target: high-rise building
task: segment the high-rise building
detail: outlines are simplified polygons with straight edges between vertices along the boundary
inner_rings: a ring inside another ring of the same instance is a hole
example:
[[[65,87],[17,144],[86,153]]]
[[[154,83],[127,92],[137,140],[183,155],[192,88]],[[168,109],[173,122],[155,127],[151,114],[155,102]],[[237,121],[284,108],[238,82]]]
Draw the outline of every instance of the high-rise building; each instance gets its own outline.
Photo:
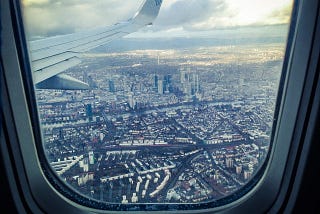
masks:
[[[185,82],[185,71],[184,70],[180,70],[180,82],[183,83]]]
[[[232,168],[234,165],[234,160],[231,158],[226,158],[225,163],[226,161],[226,167],[228,168]]]
[[[105,136],[104,133],[100,133],[99,135],[100,141],[104,141],[103,140]]]
[[[86,82],[87,84],[88,80],[88,74],[86,70],[84,70],[83,73],[83,82]]]
[[[181,67],[180,74],[180,83],[181,81],[183,91],[187,96],[191,97],[195,96],[194,95],[198,97],[200,94],[200,88],[199,75],[196,73],[191,71],[190,67],[186,68],[188,69],[182,68]]]
[[[158,80],[158,92],[159,94],[163,94],[164,93],[163,80]]]
[[[134,109],[136,104],[133,94],[134,93],[130,93],[128,97],[128,101],[130,108]]]
[[[193,74],[193,78],[194,90],[195,93],[199,93],[200,91],[199,76],[198,74]]]
[[[165,92],[167,93],[172,92],[172,87],[171,80],[172,76],[170,75],[165,75],[164,77],[163,84],[164,86],[163,87]]]
[[[109,80],[109,92],[110,92],[114,93],[115,91],[115,85],[113,80]]]
[[[235,165],[236,169],[236,172],[238,175],[241,174],[242,170],[242,165]]]
[[[185,84],[184,82],[184,93],[188,95],[192,95],[192,84],[190,82],[186,82]]]
[[[83,172],[88,172],[89,171],[89,167],[88,158],[84,158],[83,161],[83,165],[82,166],[83,168]]]
[[[96,83],[93,79],[92,76],[89,75],[87,78],[88,80],[87,81],[89,82],[87,82],[91,88],[97,88],[97,84]]]
[[[158,89],[158,77],[156,74],[154,77],[154,87],[157,91]]]
[[[89,151],[89,164],[94,164],[94,155],[93,151]]]
[[[87,104],[86,107],[86,113],[87,117],[89,120],[90,121],[94,120],[93,119],[92,106],[91,104]]]

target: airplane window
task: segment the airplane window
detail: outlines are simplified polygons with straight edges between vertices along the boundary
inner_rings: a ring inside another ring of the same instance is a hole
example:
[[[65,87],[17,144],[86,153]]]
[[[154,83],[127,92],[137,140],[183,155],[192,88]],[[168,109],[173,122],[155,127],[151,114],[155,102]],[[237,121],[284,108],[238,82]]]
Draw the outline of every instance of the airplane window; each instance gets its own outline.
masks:
[[[261,177],[272,143],[272,127],[277,118],[274,117],[292,7],[292,0],[275,1],[192,0],[98,1],[67,1],[23,0],[22,5],[26,32],[42,134],[42,144],[38,149],[46,154],[43,163],[49,163],[55,186],[73,200],[86,205],[101,208],[119,209],[111,206],[121,204],[120,209],[137,205],[161,206],[167,203],[177,209],[193,209],[189,205],[217,206],[234,200],[246,193]]]

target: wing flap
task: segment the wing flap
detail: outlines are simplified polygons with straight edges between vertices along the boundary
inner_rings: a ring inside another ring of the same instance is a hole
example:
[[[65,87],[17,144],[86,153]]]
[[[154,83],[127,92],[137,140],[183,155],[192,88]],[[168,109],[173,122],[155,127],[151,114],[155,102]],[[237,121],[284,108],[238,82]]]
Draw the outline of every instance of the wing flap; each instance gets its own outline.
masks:
[[[85,90],[90,89],[89,85],[88,84],[81,81],[70,76],[63,74],[59,74],[57,75],[45,80],[38,84],[38,89],[52,89],[77,90]]]
[[[125,35],[127,35],[127,33],[119,32],[115,32],[117,33],[103,37],[98,37],[89,41],[86,42],[88,43],[83,43],[83,44],[76,47],[72,49],[73,51],[78,52],[84,52],[86,51],[102,45],[105,44],[106,44],[113,40],[117,38],[119,38]]]
[[[79,58],[79,54],[78,53],[70,52],[67,52],[63,53],[51,56],[41,59],[34,61],[33,61],[32,65],[32,69],[35,73],[36,72],[47,67],[49,67],[57,64],[60,62],[66,61],[75,57]]]
[[[54,36],[43,39],[32,41],[30,41],[30,45],[29,49],[33,52],[49,48],[53,48],[58,46],[61,45],[67,44],[73,41],[81,40],[87,38],[91,36],[98,35],[114,31],[117,31],[122,27],[123,23],[119,23],[121,24],[116,24],[112,26],[103,27],[98,29],[93,29],[85,31],[70,34]]]
[[[35,72],[34,73],[34,82],[37,84],[47,79],[60,73],[62,72],[60,71],[64,71],[72,67],[81,63],[81,60],[78,58],[74,57],[60,62],[55,64],[48,67],[43,68]]]
[[[76,52],[80,49],[84,51],[94,48],[97,45],[90,45],[92,42],[92,44],[100,40],[100,41],[105,40],[110,41],[116,38],[118,38],[127,34],[121,33],[123,32],[108,31],[108,32],[95,35],[92,35],[88,37],[80,37],[83,39],[78,39],[63,43],[54,45],[54,46],[51,45],[46,48],[43,48],[35,50],[31,52],[32,60],[35,61],[40,60],[44,58],[48,58],[48,57],[57,55],[63,52]],[[82,46],[83,47],[86,46],[86,48],[81,48]],[[100,43],[103,44],[105,43]]]

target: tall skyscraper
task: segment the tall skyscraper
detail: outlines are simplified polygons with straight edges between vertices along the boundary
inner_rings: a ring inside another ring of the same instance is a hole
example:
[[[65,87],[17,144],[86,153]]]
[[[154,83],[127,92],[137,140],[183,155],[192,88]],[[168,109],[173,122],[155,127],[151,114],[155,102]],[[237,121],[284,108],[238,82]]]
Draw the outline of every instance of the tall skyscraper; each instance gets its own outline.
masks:
[[[128,101],[130,108],[134,109],[136,104],[133,94],[134,93],[130,93],[128,97]]]
[[[190,82],[186,82],[184,85],[184,93],[188,95],[192,95],[192,90],[193,92],[192,88],[192,84]]]
[[[158,77],[156,74],[154,77],[154,87],[157,91],[158,89]]]
[[[89,83],[88,82],[88,74],[86,70],[84,70],[83,73],[83,82]]]
[[[200,91],[200,85],[199,80],[199,76],[197,73],[196,77],[196,81],[195,88],[197,93],[201,92]]]
[[[159,94],[163,94],[164,93],[163,80],[158,80],[158,92]]]
[[[94,120],[93,119],[92,106],[91,104],[87,104],[86,107],[86,113],[87,117],[89,120],[90,121]]]
[[[165,75],[164,78],[163,85],[164,85],[163,87],[165,92],[167,93],[172,92],[172,87],[171,80],[172,76],[170,75]]]
[[[115,91],[115,85],[113,80],[109,80],[109,92],[110,92],[114,93]]]
[[[193,72],[192,79],[192,91],[193,91],[192,95],[193,95],[200,92],[199,76],[198,74],[194,73]]]
[[[88,82],[86,83],[88,83],[90,87],[95,88],[96,86],[96,85],[92,77],[93,76],[88,75],[87,80],[88,78]]]
[[[183,83],[185,82],[185,72],[182,68],[180,71],[180,82]]]
[[[195,95],[198,96],[200,95],[200,88],[199,75],[195,72],[193,70],[192,72],[190,67],[186,67],[188,68],[181,68],[180,73],[180,82],[182,85],[183,92],[188,96],[190,97]]]

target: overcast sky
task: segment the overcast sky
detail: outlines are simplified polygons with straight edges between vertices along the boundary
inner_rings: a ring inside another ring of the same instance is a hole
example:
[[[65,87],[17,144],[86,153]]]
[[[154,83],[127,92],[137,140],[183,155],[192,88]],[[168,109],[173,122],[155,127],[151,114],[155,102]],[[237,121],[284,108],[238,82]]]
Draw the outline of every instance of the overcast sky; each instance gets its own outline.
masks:
[[[290,19],[292,0],[164,0],[159,14],[153,26],[144,28],[137,33],[131,34],[131,37],[146,35],[182,35],[186,33],[191,33],[205,31],[211,31],[215,29],[244,26],[252,26],[282,24],[288,23]],[[132,17],[144,0],[129,0],[125,1],[113,0],[22,0],[24,9],[25,22],[30,36],[48,36],[69,33],[97,27],[111,25],[121,21],[124,21]]]

